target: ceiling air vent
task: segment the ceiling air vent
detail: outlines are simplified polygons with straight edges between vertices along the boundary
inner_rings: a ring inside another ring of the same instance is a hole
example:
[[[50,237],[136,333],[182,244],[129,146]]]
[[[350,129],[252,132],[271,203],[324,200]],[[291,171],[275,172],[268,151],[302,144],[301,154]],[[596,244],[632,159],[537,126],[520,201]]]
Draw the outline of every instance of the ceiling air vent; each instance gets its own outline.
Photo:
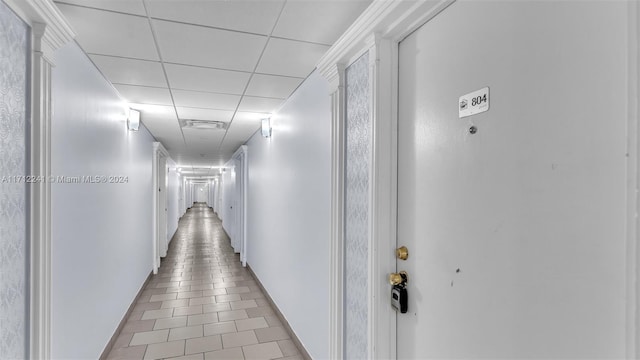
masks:
[[[186,128],[208,130],[225,130],[227,127],[227,123],[220,121],[209,120],[191,119],[180,119],[180,123],[182,128]]]

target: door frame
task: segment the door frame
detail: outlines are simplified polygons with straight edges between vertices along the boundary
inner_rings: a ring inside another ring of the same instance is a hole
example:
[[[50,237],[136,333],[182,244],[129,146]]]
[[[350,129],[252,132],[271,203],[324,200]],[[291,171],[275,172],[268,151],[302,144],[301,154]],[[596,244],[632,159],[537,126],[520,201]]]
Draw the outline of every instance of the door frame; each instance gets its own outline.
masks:
[[[166,174],[167,164],[171,159],[167,150],[160,142],[153,142],[152,170],[153,186],[153,233],[152,237],[153,241],[153,250],[152,254],[153,258],[153,273],[157,274],[160,264],[160,257],[166,256],[167,246],[166,198],[166,194],[167,188],[166,183]],[[163,158],[165,167],[160,167]],[[161,176],[161,171],[164,176]],[[163,178],[165,181],[161,181]]]
[[[236,164],[235,169],[236,173],[234,194],[235,198],[234,205],[236,203],[234,228],[233,235],[239,238],[236,240],[240,247],[240,260],[243,267],[246,267],[247,257],[247,206],[248,160],[248,146],[242,144],[232,156],[232,160]]]
[[[319,61],[317,68],[330,85],[329,91],[332,101],[331,142],[331,231],[330,296],[330,358],[342,359],[344,353],[343,332],[344,302],[343,281],[344,211],[345,141],[345,102],[344,69],[366,51],[370,53],[372,147],[370,181],[370,227],[368,283],[370,296],[368,330],[369,358],[396,358],[396,316],[389,306],[389,286],[385,284],[387,274],[396,270],[395,258],[397,215],[397,137],[399,44],[406,37],[439,14],[457,0],[442,0],[436,3],[400,0],[392,2],[373,2]],[[636,1],[630,0],[629,5],[629,70],[630,78],[628,95],[629,117],[628,197],[627,216],[627,313],[626,336],[627,358],[640,358],[640,269],[638,265],[640,254],[640,206],[637,191],[640,187],[640,128],[638,124],[640,75],[640,6]]]
[[[30,111],[31,115],[30,146],[28,152],[31,176],[46,179],[51,178],[51,119],[52,113],[51,74],[55,64],[55,52],[64,45],[72,41],[76,34],[58,9],[51,0],[4,0],[5,4],[21,18],[31,29],[30,65]],[[49,359],[51,355],[51,217],[51,182],[47,180],[31,184],[29,188],[28,220],[29,262],[28,306],[29,316],[27,349],[31,358]]]

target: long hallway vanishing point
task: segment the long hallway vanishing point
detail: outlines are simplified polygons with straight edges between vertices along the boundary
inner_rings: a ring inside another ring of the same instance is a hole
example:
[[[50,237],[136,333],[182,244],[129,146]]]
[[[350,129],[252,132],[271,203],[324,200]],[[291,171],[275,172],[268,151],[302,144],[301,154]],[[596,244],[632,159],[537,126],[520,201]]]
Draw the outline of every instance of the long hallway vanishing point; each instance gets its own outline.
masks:
[[[218,218],[208,206],[197,202],[181,219],[178,230],[157,275],[153,275],[140,296],[110,354],[108,359],[192,359],[302,359],[300,353],[249,271],[241,266],[238,257],[233,250]]]

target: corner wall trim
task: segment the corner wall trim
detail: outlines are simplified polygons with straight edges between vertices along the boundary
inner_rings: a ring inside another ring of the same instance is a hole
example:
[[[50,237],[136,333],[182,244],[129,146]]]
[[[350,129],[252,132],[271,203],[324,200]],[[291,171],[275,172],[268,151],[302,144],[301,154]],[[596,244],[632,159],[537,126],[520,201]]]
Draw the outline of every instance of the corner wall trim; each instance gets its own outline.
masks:
[[[297,347],[301,352],[302,357],[306,360],[311,360],[311,357],[305,348],[302,344],[297,336],[290,326],[288,322],[277,306],[273,301],[269,294],[252,269],[248,263],[246,268],[254,279],[264,294],[267,300],[273,309],[274,309],[277,316],[282,323],[284,328],[290,336],[292,340]]]
[[[117,339],[121,333],[128,319],[145,289],[148,284],[153,276],[153,272],[150,272],[128,309],[124,315],[114,333],[108,342],[98,360],[106,360],[114,345]]]

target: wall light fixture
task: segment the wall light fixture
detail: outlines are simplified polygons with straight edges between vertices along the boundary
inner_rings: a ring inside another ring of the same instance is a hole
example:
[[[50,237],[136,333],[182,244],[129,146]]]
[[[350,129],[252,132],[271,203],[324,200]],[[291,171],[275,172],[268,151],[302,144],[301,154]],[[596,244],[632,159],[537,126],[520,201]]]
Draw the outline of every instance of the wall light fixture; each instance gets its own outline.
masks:
[[[127,124],[128,130],[133,131],[138,131],[140,123],[140,111],[132,109],[129,109],[129,115],[127,120]]]
[[[270,118],[264,118],[260,121],[262,121],[261,131],[263,137],[267,138],[271,137],[272,131],[272,129],[270,123]]]

